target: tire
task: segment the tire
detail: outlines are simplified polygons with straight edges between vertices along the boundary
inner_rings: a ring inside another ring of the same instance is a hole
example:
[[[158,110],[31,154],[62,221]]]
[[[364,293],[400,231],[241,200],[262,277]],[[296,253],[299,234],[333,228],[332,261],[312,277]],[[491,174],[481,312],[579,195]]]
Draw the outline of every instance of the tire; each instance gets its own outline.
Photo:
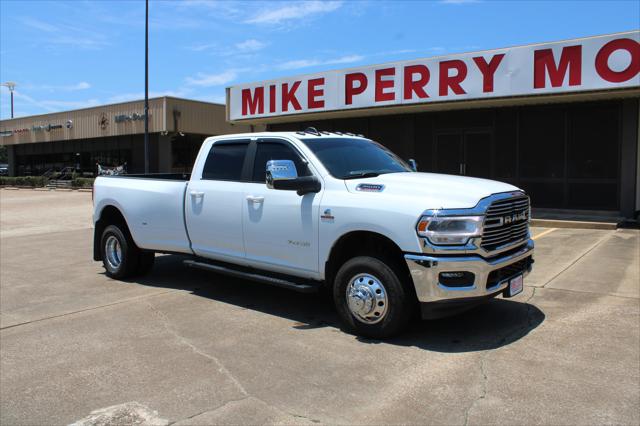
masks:
[[[138,264],[140,256],[140,251],[136,246],[126,231],[123,232],[117,225],[108,225],[103,232],[101,240],[101,252],[103,263],[107,276],[119,280],[134,276],[138,269]]]
[[[387,338],[396,335],[404,329],[411,318],[415,303],[415,298],[408,286],[402,279],[405,275],[399,267],[390,262],[368,256],[360,256],[348,260],[338,271],[335,278],[333,289],[333,296],[337,311],[346,327],[355,334],[365,337],[379,339]],[[348,296],[347,289],[352,296]]]
[[[136,272],[136,276],[143,276],[149,273],[152,268],[154,264],[155,258],[155,252],[149,251],[143,251],[141,250],[139,254],[138,260],[138,264]]]

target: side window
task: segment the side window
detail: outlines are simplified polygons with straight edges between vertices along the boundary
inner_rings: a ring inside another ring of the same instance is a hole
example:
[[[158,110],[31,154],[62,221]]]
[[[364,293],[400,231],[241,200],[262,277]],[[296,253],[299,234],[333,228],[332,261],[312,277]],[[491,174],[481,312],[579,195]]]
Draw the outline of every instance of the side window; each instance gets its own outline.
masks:
[[[307,165],[293,148],[284,143],[276,142],[259,142],[257,146],[251,182],[264,183],[266,180],[266,163],[270,160],[290,160],[294,162],[298,176],[310,176],[311,173]]]
[[[202,174],[202,179],[213,180],[221,180],[240,181],[242,172],[243,165],[248,146],[248,143],[223,143],[213,145],[206,159]]]

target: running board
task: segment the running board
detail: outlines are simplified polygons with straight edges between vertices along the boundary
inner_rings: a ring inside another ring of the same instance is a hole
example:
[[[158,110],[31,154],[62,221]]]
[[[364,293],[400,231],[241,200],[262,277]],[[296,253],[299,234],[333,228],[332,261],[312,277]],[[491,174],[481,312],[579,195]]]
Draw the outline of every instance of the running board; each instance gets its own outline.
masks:
[[[220,265],[192,260],[183,260],[184,266],[206,270],[234,277],[246,279],[292,290],[304,293],[310,293],[318,291],[320,287],[320,283],[298,283],[284,279],[260,274],[256,272],[243,271]]]

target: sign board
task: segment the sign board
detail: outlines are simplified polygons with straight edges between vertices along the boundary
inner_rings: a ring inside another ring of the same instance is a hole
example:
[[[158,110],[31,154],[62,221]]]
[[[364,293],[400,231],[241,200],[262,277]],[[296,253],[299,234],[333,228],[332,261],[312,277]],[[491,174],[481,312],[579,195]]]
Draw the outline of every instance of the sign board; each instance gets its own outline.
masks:
[[[389,63],[385,64],[330,71],[239,85],[229,88],[227,102],[230,121],[277,116],[376,107],[489,98],[561,93],[635,87],[640,87],[640,31],[565,41]]]

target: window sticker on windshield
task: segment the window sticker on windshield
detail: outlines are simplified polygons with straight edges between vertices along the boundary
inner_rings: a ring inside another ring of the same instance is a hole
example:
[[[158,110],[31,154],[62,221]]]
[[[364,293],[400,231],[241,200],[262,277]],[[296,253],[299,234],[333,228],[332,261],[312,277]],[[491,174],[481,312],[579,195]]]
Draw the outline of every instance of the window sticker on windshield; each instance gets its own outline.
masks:
[[[384,185],[380,184],[368,184],[362,183],[358,185],[357,185],[356,189],[357,191],[376,192],[382,192],[384,188]]]

